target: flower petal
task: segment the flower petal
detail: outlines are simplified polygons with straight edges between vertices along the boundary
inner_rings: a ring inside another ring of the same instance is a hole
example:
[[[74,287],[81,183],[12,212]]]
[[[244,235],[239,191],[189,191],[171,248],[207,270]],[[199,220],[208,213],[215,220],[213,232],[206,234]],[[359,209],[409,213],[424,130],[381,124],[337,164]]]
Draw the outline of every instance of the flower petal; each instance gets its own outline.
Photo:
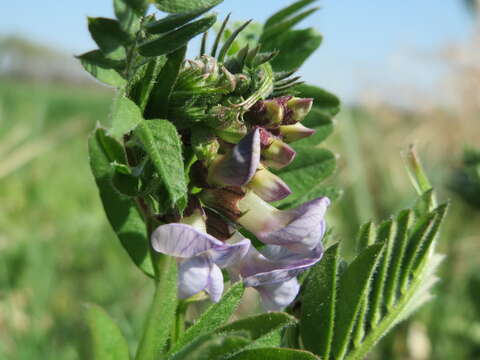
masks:
[[[213,263],[207,256],[197,256],[184,261],[180,263],[178,271],[178,288],[179,298],[188,298],[205,289],[208,284]]]
[[[213,302],[218,302],[223,294],[224,286],[223,276],[222,272],[218,266],[214,264],[212,264],[205,289],[208,294]]]
[[[329,198],[323,197],[307,202],[292,210],[288,210],[291,219],[287,224],[276,229],[264,231],[256,234],[260,240],[268,244],[282,245],[294,252],[304,253],[310,251],[318,246],[326,230],[326,223],[324,219],[325,212],[330,203]]]
[[[209,182],[219,184],[225,186],[244,186],[252,179],[259,165],[260,159],[260,152],[261,148],[260,143],[260,131],[257,129],[248,134],[236,145],[234,147],[230,153],[222,157],[211,166],[209,170]]]
[[[192,257],[215,247],[221,247],[225,245],[222,242],[204,232],[198,230],[192,226],[178,223],[170,223],[172,224],[161,225],[153,232],[151,240],[152,246],[155,251],[172,256],[186,258]]]
[[[244,239],[234,244],[229,244],[225,243],[220,247],[213,249],[208,252],[213,262],[221,268],[227,267],[239,262],[247,253],[251,245],[250,240]]]
[[[285,282],[273,284],[264,285],[256,288],[259,292],[261,297],[263,306],[269,311],[278,311],[284,308],[294,301],[299,291],[300,286],[296,278],[293,278]]]
[[[261,152],[263,161],[266,165],[275,169],[281,169],[292,163],[296,155],[295,150],[290,146],[281,140],[276,139],[269,145],[270,146]]]
[[[242,277],[246,286],[255,287],[275,283],[288,281],[302,272],[312,266],[320,260],[323,254],[323,249],[321,245],[313,250],[307,255],[294,253],[285,248],[274,246],[267,246],[261,253],[251,246],[248,252],[239,264],[232,266],[229,270],[233,278],[237,278]]]
[[[274,174],[262,166],[258,170],[252,180],[247,186],[254,191],[257,195],[265,201],[270,202],[282,200],[288,196],[292,193],[290,189],[286,183],[278,176]]]
[[[313,135],[316,131],[312,129],[306,127],[300,123],[297,123],[292,125],[286,125],[280,126],[280,134],[282,135],[283,139],[286,143],[290,143]]]

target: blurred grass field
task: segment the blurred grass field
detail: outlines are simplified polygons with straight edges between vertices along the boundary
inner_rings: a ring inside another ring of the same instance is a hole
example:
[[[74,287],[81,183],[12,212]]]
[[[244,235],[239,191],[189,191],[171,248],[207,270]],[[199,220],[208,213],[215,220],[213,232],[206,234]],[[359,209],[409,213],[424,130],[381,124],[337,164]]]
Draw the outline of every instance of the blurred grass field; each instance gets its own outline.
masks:
[[[106,221],[89,171],[86,142],[88,134],[98,121],[107,119],[112,93],[96,89],[77,89],[63,85],[24,84],[12,81],[2,81],[0,87],[0,187],[0,359],[86,359],[88,334],[81,320],[83,305],[90,302],[104,305],[123,325],[126,332],[133,332],[139,316],[148,304],[148,288],[145,280],[134,267],[130,267],[128,258],[116,241]]]
[[[88,134],[98,121],[106,122],[113,93],[97,86],[81,87],[60,84],[28,83],[2,79],[0,87],[0,359],[12,360],[51,359],[90,359],[88,332],[82,320],[82,311],[88,302],[102,305],[116,319],[134,348],[135,338],[150,300],[151,290],[148,280],[133,266],[113,235],[106,220],[89,170],[86,145]],[[412,140],[416,140],[418,147],[432,181],[442,200],[452,198],[452,209],[442,236],[441,248],[448,256],[442,267],[442,280],[436,289],[437,297],[409,322],[403,324],[382,342],[372,359],[475,359],[480,357],[480,308],[478,298],[480,291],[480,266],[476,256],[480,249],[480,215],[448,191],[448,179],[461,156],[463,141],[474,141],[477,124],[470,120],[464,124],[464,134],[458,134],[455,114],[439,113],[444,117],[439,123],[438,111],[408,114],[398,111],[360,107],[343,111],[338,118],[336,132],[327,145],[340,155],[338,172],[330,182],[345,189],[344,196],[333,207],[329,222],[333,226],[336,239],[342,241],[347,252],[352,246],[358,225],[371,218],[380,221],[412,203],[416,196],[403,166],[400,154]],[[433,130],[425,131],[429,122]]]

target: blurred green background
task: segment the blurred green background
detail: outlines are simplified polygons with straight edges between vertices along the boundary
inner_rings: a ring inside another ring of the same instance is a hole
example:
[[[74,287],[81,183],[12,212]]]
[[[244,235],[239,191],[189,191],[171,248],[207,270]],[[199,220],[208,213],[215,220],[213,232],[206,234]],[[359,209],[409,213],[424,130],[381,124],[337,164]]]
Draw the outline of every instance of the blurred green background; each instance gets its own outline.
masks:
[[[113,92],[81,74],[79,68],[65,53],[18,37],[6,36],[0,39],[0,183],[0,360],[54,359],[65,360],[90,358],[88,332],[82,318],[85,303],[94,303],[104,306],[117,321],[133,346],[151,296],[151,285],[129,261],[107,224],[88,165],[86,142],[89,133],[98,121],[107,122]],[[336,240],[342,241],[346,253],[350,252],[359,225],[372,218],[380,221],[412,203],[416,196],[403,165],[401,152],[414,142],[441,200],[452,198],[452,207],[440,243],[442,252],[448,255],[441,268],[441,282],[436,286],[436,298],[412,319],[402,324],[379,345],[371,359],[479,359],[480,352],[480,211],[470,199],[480,195],[476,186],[465,196],[460,196],[466,185],[458,180],[465,171],[462,156],[465,145],[480,146],[479,116],[480,112],[480,24],[473,19],[471,35],[467,41],[450,44],[432,60],[449,64],[449,69],[442,81],[455,95],[444,101],[428,101],[430,94],[409,87],[392,89],[400,94],[409,93],[414,100],[406,106],[384,102],[375,95],[375,88],[345,105],[336,120],[336,131],[326,145],[339,154],[337,173],[329,182],[344,188],[343,196],[333,207],[329,219]],[[475,15],[474,1],[469,1],[468,11]],[[472,171],[480,173],[475,164]]]

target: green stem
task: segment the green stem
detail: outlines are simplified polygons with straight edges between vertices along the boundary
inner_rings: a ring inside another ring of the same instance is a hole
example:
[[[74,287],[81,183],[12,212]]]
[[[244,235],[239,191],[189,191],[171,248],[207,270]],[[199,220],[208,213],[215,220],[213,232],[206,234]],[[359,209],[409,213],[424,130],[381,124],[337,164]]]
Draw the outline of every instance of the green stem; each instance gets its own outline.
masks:
[[[180,301],[177,307],[176,318],[172,335],[172,344],[175,344],[178,339],[182,336],[185,330],[185,318],[188,305],[189,304],[184,301]]]
[[[171,331],[171,327],[168,323],[173,323],[175,315],[176,301],[168,301],[168,297],[171,296],[171,291],[176,292],[176,268],[175,259],[171,257],[163,255],[155,255],[155,291],[153,301],[144,326],[144,330],[137,352],[135,360],[159,360],[169,337]]]

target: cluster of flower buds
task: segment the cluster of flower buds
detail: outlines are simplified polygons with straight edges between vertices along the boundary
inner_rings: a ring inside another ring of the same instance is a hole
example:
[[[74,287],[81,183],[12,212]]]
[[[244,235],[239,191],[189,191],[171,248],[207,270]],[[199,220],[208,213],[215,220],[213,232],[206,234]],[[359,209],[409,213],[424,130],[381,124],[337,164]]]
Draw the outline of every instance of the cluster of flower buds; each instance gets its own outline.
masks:
[[[317,263],[323,255],[322,239],[326,229],[325,213],[330,203],[328,198],[323,197],[310,201],[290,210],[279,210],[270,203],[286,198],[292,192],[287,184],[268,168],[280,169],[291,163],[296,155],[294,149],[287,144],[315,133],[299,123],[309,114],[313,100],[285,96],[277,98],[257,101],[248,109],[239,108],[233,104],[212,106],[209,111],[210,117],[206,126],[192,127],[189,131],[189,142],[198,160],[192,168],[196,191],[190,195],[190,205],[180,221],[159,226],[153,233],[151,238],[153,250],[178,258],[179,268],[179,296],[183,298],[191,297],[201,291],[207,292],[213,301],[218,301],[222,295],[224,283],[222,269],[228,272],[232,281],[243,281],[246,286],[253,287],[259,291],[264,305],[268,310],[277,310],[289,305],[297,296],[299,289],[297,275]],[[185,67],[203,72],[205,79],[230,81],[234,92],[240,74],[229,76],[228,70],[205,56],[198,60],[189,62]],[[240,232],[245,229],[265,245],[258,249]]]

